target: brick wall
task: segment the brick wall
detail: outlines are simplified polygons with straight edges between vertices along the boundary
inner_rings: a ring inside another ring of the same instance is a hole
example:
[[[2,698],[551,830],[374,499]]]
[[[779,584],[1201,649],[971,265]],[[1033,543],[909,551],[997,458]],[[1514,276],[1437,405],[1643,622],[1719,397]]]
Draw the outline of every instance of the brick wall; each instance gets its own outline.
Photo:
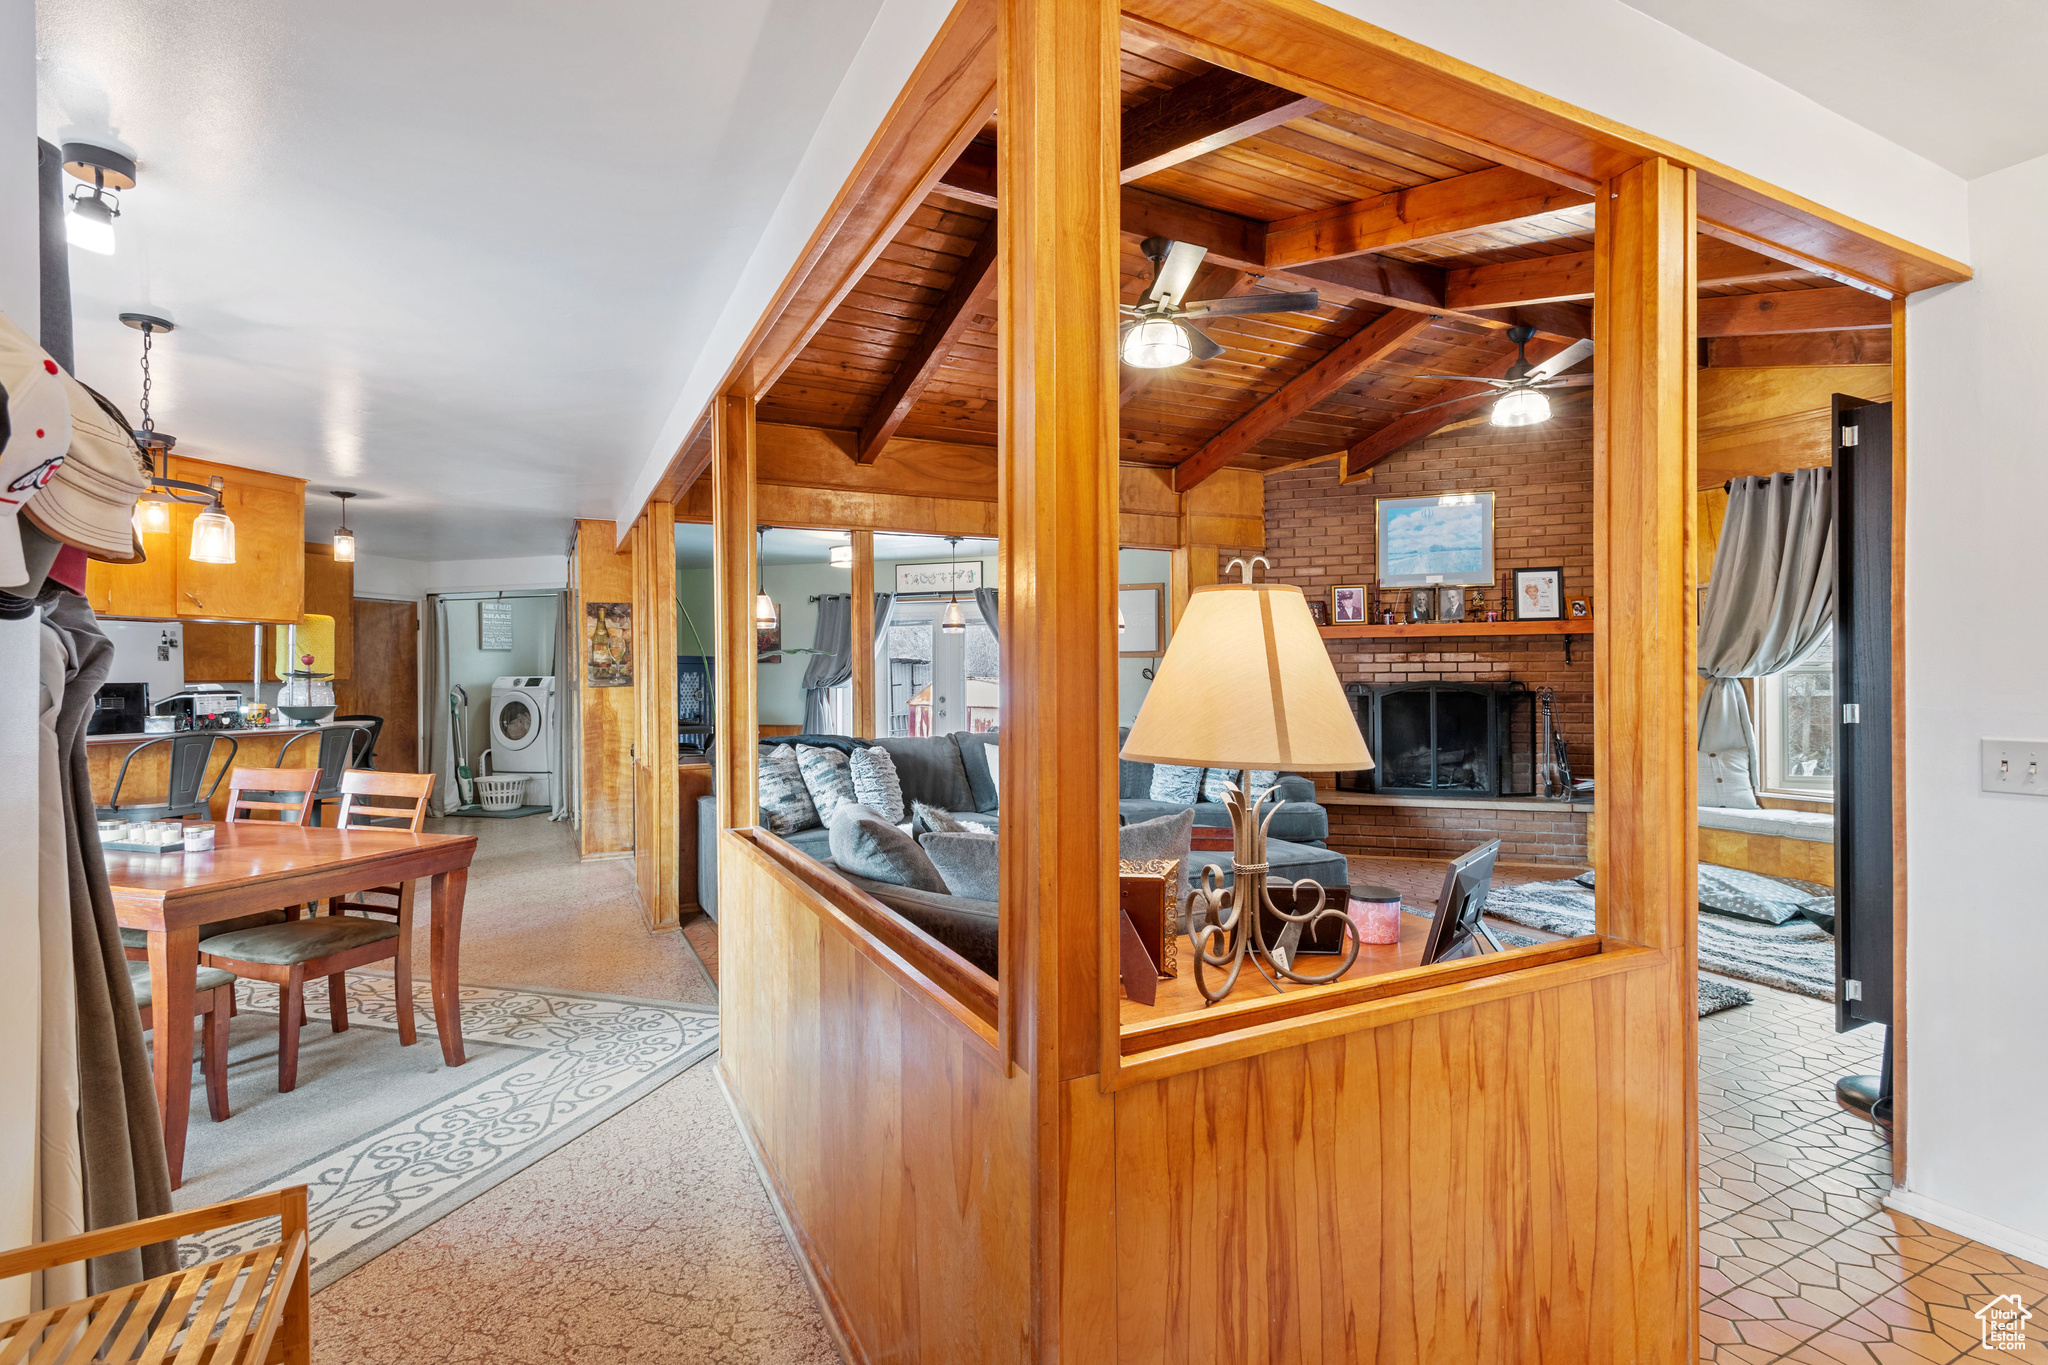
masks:
[[[1496,569],[1561,565],[1565,596],[1589,595],[1592,569],[1592,422],[1588,415],[1563,415],[1533,428],[1497,428],[1483,422],[1438,434],[1377,464],[1372,479],[1343,486],[1328,462],[1268,477],[1266,491],[1267,556],[1272,580],[1298,584],[1312,597],[1327,599],[1330,587],[1376,583],[1374,502],[1379,498],[1494,491]],[[1510,678],[1553,691],[1574,777],[1592,776],[1592,646],[1590,636],[1572,636],[1573,663],[1565,664],[1563,636],[1476,637],[1330,641],[1332,660],[1342,681],[1380,684],[1440,679],[1501,682]],[[1396,819],[1387,808],[1332,808],[1332,845],[1354,852],[1404,851],[1421,857],[1463,850],[1482,829],[1504,838],[1504,858],[1511,835],[1532,862],[1552,833],[1572,843],[1558,853],[1565,860],[1584,860],[1583,816],[1555,818],[1576,823],[1576,832],[1522,828],[1520,813],[1473,811],[1463,823],[1445,820],[1431,808],[1392,808],[1412,813]]]
[[[1504,811],[1442,807],[1329,805],[1329,846],[1345,853],[1414,858],[1452,858],[1496,837],[1502,841],[1501,861],[1579,867],[1589,866],[1586,810],[1558,804],[1532,803],[1527,810]]]

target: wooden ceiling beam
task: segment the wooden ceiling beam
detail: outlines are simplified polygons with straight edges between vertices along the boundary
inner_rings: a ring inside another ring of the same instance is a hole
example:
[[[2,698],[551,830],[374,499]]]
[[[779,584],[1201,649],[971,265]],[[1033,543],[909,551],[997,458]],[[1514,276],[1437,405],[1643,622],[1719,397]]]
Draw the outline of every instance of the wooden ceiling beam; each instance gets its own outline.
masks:
[[[974,315],[976,308],[993,296],[996,284],[997,221],[992,218],[958,273],[947,294],[926,323],[864,421],[856,444],[855,459],[858,464],[871,464],[905,421]]]
[[[1589,204],[1590,196],[1509,167],[1494,167],[1275,221],[1267,226],[1265,265],[1280,268],[1410,245]]]
[[[1567,301],[1589,300],[1592,296],[1593,251],[1582,251],[1445,270],[1444,301],[1447,306],[1468,309],[1482,309]],[[1703,287],[1811,278],[1811,271],[1703,234],[1697,238],[1698,282]]]
[[[1886,328],[1891,326],[1890,301],[1848,285],[1822,288],[1698,299],[1698,337],[1721,337]]]
[[[1120,180],[1125,184],[1324,108],[1323,102],[1229,70],[1216,67],[1141,105],[1125,111],[1122,119]]]
[[[1409,344],[1416,335],[1433,324],[1428,314],[1396,309],[1368,323],[1176,466],[1173,483],[1176,493],[1186,493],[1368,369]]]
[[[1890,331],[1873,329],[1708,338],[1702,342],[1702,365],[1713,368],[1752,367],[1829,367],[1850,365],[1889,364],[1892,358],[1892,335]]]
[[[1473,391],[1455,401],[1446,402],[1440,395],[1431,397],[1421,410],[1411,411],[1348,446],[1340,461],[1340,481],[1349,482],[1363,477],[1372,465],[1420,441],[1443,427],[1466,418],[1494,397],[1496,390],[1491,386],[1475,386]],[[1510,350],[1475,374],[1474,378],[1504,378],[1516,361],[1518,352]],[[1563,343],[1534,339],[1526,348],[1531,364],[1539,364],[1564,348]]]

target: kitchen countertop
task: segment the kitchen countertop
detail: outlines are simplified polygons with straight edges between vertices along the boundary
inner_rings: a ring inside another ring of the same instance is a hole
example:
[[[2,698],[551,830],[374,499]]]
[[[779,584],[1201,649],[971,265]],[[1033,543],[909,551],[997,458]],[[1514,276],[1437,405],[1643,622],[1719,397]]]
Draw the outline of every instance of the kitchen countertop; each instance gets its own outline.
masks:
[[[302,725],[249,727],[231,730],[201,731],[197,733],[217,734],[242,739],[273,735],[286,736],[315,732],[325,727],[319,724]],[[170,734],[131,733],[88,735],[86,739],[87,745],[143,741],[172,738],[178,733],[191,732],[174,732]]]

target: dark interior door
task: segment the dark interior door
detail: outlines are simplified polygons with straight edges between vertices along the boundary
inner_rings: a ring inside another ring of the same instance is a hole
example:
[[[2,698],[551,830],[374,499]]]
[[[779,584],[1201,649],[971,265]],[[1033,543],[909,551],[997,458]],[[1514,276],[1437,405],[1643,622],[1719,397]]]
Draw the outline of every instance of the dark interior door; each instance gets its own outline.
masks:
[[[1837,518],[1838,587],[1834,658],[1837,710],[1835,738],[1837,1028],[1842,1032],[1869,1023],[1892,1023],[1894,869],[1892,778],[1892,406],[1836,395],[1834,475]]]

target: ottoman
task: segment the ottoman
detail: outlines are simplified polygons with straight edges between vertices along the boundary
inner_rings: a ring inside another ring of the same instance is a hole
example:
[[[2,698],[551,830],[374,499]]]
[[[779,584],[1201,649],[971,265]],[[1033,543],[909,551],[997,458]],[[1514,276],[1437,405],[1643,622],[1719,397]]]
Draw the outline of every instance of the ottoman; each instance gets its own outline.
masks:
[[[1329,848],[1269,839],[1267,845],[1269,870],[1268,883],[1282,886],[1307,877],[1326,887],[1349,887],[1350,878],[1346,856]],[[1214,865],[1219,869],[1219,883],[1228,886],[1232,879],[1230,870],[1233,854],[1230,849],[1218,850],[1191,850],[1188,859],[1186,884],[1189,890],[1198,884],[1203,866]]]

